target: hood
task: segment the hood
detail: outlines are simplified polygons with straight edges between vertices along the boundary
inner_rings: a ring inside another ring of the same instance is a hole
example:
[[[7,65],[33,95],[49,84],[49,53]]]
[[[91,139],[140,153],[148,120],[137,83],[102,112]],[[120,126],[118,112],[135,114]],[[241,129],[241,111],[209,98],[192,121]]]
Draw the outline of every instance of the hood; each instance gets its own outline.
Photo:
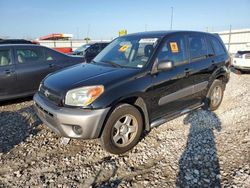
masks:
[[[78,65],[64,69],[60,71],[50,74],[43,82],[44,86],[49,89],[53,90],[57,92],[65,92],[71,89],[79,87],[95,85],[104,85],[105,87],[112,83],[117,82],[119,82],[119,80],[123,80],[127,78],[131,78],[135,73],[139,71],[138,69],[122,68],[116,68],[114,67],[95,64],[89,64],[83,63]]]

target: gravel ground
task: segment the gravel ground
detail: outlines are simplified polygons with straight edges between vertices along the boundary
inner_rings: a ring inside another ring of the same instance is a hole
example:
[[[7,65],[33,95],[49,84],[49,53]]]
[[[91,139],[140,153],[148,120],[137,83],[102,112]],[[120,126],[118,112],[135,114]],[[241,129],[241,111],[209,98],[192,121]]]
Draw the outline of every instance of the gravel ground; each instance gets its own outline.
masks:
[[[60,139],[40,122],[32,109],[32,100],[18,101],[3,104],[0,109],[0,187],[126,187],[250,187],[250,74],[237,75],[232,73],[221,107],[215,112],[200,110],[195,111],[171,121],[153,130],[131,151],[119,156],[109,154],[101,148],[98,140],[71,140],[68,145],[61,144]]]

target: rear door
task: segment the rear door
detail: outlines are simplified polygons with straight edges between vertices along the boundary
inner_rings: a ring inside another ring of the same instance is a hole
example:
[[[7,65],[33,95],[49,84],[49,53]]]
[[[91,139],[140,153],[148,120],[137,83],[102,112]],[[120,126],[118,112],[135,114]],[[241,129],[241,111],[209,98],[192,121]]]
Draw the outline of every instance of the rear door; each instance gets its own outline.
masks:
[[[193,97],[194,103],[201,103],[202,101],[206,96],[207,91],[208,87],[209,79],[216,67],[215,61],[215,57],[214,52],[205,34],[197,33],[190,33],[187,37],[187,41],[188,45],[190,61],[188,72],[190,80],[193,84],[194,88]]]
[[[53,72],[61,69],[65,67],[70,67],[68,66],[76,65],[78,63],[84,62],[84,58],[82,57],[77,57],[73,56],[73,57],[59,53],[55,51],[48,48],[44,48],[45,59],[45,63],[47,63],[48,64],[50,68],[50,72]]]
[[[51,68],[49,64],[45,61],[44,52],[43,48],[39,46],[18,46],[15,48],[16,68],[17,82],[20,94],[21,93],[33,93],[37,90],[42,79],[51,72]]]
[[[15,67],[13,55],[13,51],[11,47],[0,47],[0,100],[6,98],[11,97],[11,95],[15,95],[17,93],[16,90],[16,80]]]

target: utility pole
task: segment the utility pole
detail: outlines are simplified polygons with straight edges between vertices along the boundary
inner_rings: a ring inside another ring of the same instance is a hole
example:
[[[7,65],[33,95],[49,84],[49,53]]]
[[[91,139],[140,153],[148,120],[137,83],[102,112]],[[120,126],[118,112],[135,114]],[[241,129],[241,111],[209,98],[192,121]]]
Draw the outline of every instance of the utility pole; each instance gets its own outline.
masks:
[[[89,38],[90,26],[90,24],[88,24],[87,34],[87,38]]]
[[[229,33],[228,48],[228,51],[230,54],[229,50],[230,52],[231,39],[231,33],[232,27],[230,24]]]
[[[79,27],[77,27],[77,39],[79,39]]]
[[[173,7],[171,7],[171,21],[170,30],[172,30],[173,26]]]

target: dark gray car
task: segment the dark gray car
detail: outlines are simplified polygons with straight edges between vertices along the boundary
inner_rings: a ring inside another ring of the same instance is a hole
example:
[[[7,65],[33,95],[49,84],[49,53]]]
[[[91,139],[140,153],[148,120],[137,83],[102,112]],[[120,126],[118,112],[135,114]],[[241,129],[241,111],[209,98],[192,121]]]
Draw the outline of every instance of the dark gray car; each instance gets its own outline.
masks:
[[[80,57],[74,57],[63,54],[43,46],[28,44],[9,44],[5,45],[0,45],[0,101],[21,97],[33,95],[38,89],[41,80],[45,77],[50,73],[66,67],[68,67],[84,61],[84,58]]]

